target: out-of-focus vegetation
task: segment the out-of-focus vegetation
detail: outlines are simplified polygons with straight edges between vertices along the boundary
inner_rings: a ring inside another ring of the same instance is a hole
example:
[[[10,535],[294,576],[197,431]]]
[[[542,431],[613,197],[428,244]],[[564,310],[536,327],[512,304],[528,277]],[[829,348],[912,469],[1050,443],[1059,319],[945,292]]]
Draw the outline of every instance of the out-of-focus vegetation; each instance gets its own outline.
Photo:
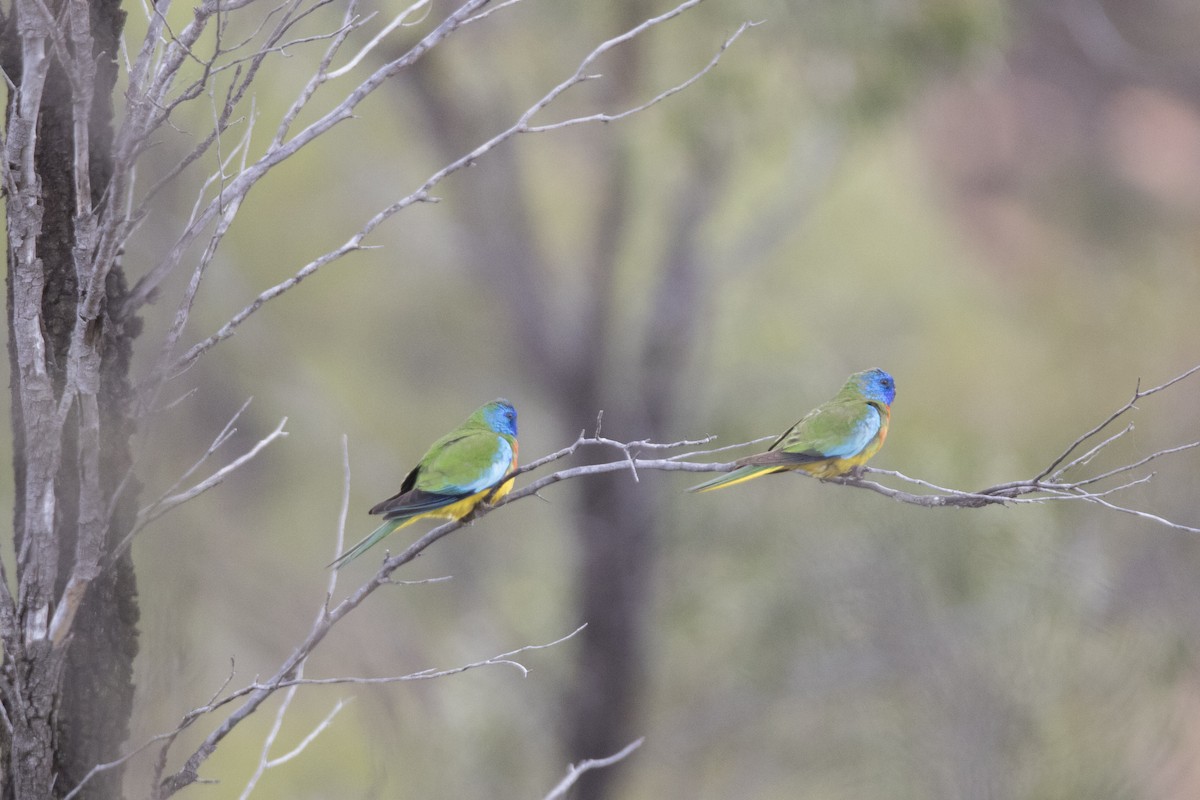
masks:
[[[589,266],[606,243],[614,248],[613,301],[598,369],[609,437],[672,440],[717,433],[724,444],[778,432],[834,391],[849,372],[880,365],[898,379],[891,436],[874,464],[963,489],[1029,476],[1130,396],[1138,378],[1156,384],[1200,362],[1195,308],[1200,302],[1200,14],[1188,3],[1154,0],[1137,11],[1097,0],[712,0],[600,65],[607,78],[585,85],[545,119],[634,104],[691,73],[743,19],[761,20],[698,85],[625,122],[525,137],[438,187],[441,203],[411,207],[354,254],[268,306],[176,383],[171,398],[195,392],[155,417],[141,452],[146,501],[185,471],[248,395],[255,399],[231,447],[256,441],[286,415],[290,436],[235,480],[154,524],[136,544],[143,619],[134,742],[171,727],[236,669],[236,686],[284,658],[321,605],[342,488],[341,435],[348,436],[353,477],[349,538],[371,527],[365,508],[392,492],[426,445],[480,403],[503,394],[519,407],[523,460],[563,447],[601,408],[565,408],[532,355],[512,298],[512,272],[488,262],[525,254],[541,299],[549,352],[578,352],[579,316],[592,306]],[[935,512],[799,477],[776,477],[701,497],[681,494],[689,477],[665,473],[622,488],[656,497],[652,587],[643,604],[645,670],[630,734],[648,741],[622,768],[611,796],[631,798],[1180,798],[1197,796],[1200,540],[1082,502]],[[379,206],[408,193],[447,159],[507,125],[596,44],[665,5],[528,0],[465,30],[291,169],[253,194],[198,299],[190,335],[206,336],[263,289],[349,236]],[[501,666],[427,683],[305,690],[297,701],[280,749],[293,745],[341,696],[356,698],[306,754],[262,779],[260,796],[517,797],[543,794],[564,770],[562,704],[576,675],[572,643],[523,656],[529,676]],[[400,578],[455,577],[440,584],[391,587],[339,626],[306,674],[379,676],[454,665],[561,636],[582,622],[574,605],[581,548],[572,533],[572,497],[590,490],[585,478],[510,507],[442,541]],[[683,388],[658,429],[622,427],[647,375],[641,354],[657,333],[652,301],[672,252],[693,251],[684,311],[699,321],[665,364]],[[1200,438],[1195,381],[1145,401],[1114,459]],[[1195,489],[1200,460],[1194,452],[1163,461],[1153,482],[1127,491],[1128,504],[1200,526]],[[222,785],[190,791],[228,797],[254,766],[266,717],[234,735],[205,771]],[[318,50],[301,45],[258,77],[260,122],[284,108]],[[185,193],[165,198],[125,265],[135,276],[193,200]],[[607,243],[603,203],[618,177],[629,222]],[[142,351],[154,355],[170,303],[150,313]],[[188,136],[186,121],[153,159],[169,165]],[[369,558],[344,571],[344,588],[367,575]],[[195,105],[197,130],[212,109]]]

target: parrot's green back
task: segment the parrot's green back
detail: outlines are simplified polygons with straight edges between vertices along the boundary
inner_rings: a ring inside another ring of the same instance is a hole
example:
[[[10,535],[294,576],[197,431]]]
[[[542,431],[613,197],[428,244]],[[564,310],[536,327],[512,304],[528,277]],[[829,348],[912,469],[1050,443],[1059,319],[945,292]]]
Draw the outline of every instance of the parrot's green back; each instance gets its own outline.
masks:
[[[490,430],[482,420],[475,421],[475,414],[463,425],[438,440],[431,446],[411,473],[414,478],[413,485],[402,490],[414,488],[424,491],[438,493],[457,487],[469,485],[479,477],[480,465],[490,464],[495,452],[497,435],[506,440],[511,447],[515,445],[515,437]]]

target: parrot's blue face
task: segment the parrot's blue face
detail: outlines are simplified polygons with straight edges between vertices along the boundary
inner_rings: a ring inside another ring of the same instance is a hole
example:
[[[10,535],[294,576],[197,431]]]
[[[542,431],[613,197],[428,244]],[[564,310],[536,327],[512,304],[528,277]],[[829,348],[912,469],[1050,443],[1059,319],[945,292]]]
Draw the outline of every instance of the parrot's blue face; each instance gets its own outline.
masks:
[[[499,399],[486,405],[484,411],[484,418],[490,429],[497,433],[517,437],[517,415],[514,407],[507,400]]]
[[[880,369],[873,369],[859,374],[859,384],[863,394],[868,401],[876,402],[889,407],[894,400],[896,391],[893,377],[888,373]]]

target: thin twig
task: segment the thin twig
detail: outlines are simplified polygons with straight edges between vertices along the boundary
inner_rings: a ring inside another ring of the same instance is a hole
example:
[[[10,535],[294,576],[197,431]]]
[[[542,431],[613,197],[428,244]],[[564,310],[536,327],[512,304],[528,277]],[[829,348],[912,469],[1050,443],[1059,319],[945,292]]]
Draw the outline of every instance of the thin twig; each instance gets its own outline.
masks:
[[[335,79],[351,71],[389,35],[398,27],[413,25],[423,21],[429,12],[427,7],[425,14],[417,20],[409,21],[409,17],[419,9],[428,6],[430,0],[418,0],[402,11],[386,26],[348,60],[346,64],[335,70],[326,73],[327,79]]]
[[[349,676],[325,678],[305,678],[299,677],[279,683],[275,688],[292,688],[304,685],[340,685],[344,684],[373,685],[426,680],[446,677],[489,666],[505,665],[513,667],[522,673],[522,677],[528,677],[529,668],[513,658],[525,652],[551,648],[569,640],[577,635],[587,627],[586,622],[564,636],[547,643],[523,646],[513,650],[470,663],[444,669],[430,668],[403,675],[379,677],[353,677]],[[246,693],[265,686],[264,684],[255,684],[243,689]]]
[[[1111,503],[1098,495],[1081,495],[1082,499],[1099,504],[1110,509],[1142,518],[1174,529],[1192,533],[1200,533],[1200,527],[1193,527],[1177,523],[1156,515]]]
[[[283,764],[300,755],[317,736],[327,728],[335,717],[349,701],[339,699],[332,709],[320,723],[316,726],[291,750],[284,754],[271,759],[267,764],[267,768],[272,768]]]
[[[490,8],[484,10],[464,20],[464,25],[479,21],[497,12],[522,2],[524,0],[503,0],[505,1],[494,5]]]
[[[726,39],[712,58],[703,68],[680,83],[661,92],[646,102],[614,114],[596,113],[572,118],[553,123],[529,126],[523,132],[532,133],[540,133],[559,130],[576,125],[598,122],[603,123],[611,123],[638,114],[672,96],[685,90],[703,77],[716,66],[727,49],[747,30],[760,24],[755,22],[744,22]],[[581,82],[589,78],[581,69],[581,73],[576,74],[577,82]],[[646,21],[643,25],[657,24],[660,19]],[[631,33],[639,30],[635,28]]]
[[[1135,408],[1135,404],[1141,399],[1162,391],[1200,371],[1199,364],[1160,385],[1145,391],[1140,391],[1140,380],[1136,386],[1132,398],[1123,406],[1114,412],[1102,422],[1078,438],[1044,470],[1033,479],[1036,481],[1041,480],[1053,472],[1079,447],[1086,441],[1099,433],[1117,419]]]
[[[632,742],[616,753],[605,758],[593,759],[588,759],[570,766],[565,777],[545,796],[544,800],[557,800],[566,796],[567,792],[583,774],[591,770],[610,766],[623,760],[640,747],[645,739],[641,737]]]
[[[152,522],[180,505],[221,484],[234,472],[251,461],[266,447],[278,438],[286,437],[287,433],[284,429],[288,418],[284,417],[273,431],[253,445],[250,450],[223,466],[208,477],[182,492],[163,497],[140,512],[136,523],[109,556],[110,561],[120,556],[139,532]],[[221,436],[214,442],[213,449],[225,440]],[[209,455],[211,451],[201,458],[201,464]]]

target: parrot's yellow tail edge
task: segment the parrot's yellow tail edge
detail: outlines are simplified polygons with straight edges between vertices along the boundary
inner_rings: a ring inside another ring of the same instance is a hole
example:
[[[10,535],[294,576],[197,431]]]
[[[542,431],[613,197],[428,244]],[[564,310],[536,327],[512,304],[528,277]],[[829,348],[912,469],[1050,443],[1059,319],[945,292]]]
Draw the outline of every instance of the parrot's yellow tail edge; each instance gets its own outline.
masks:
[[[777,470],[748,466],[737,469],[708,481],[689,488],[688,492],[700,493],[732,486]]]

